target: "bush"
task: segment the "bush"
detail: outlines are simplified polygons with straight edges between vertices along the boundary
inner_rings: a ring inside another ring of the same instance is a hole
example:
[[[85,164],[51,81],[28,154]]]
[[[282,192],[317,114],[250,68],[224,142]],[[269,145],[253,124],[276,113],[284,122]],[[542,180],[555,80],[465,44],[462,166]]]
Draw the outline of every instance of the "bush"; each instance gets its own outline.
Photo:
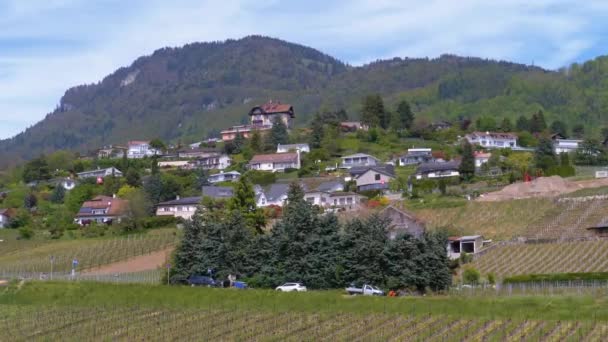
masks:
[[[383,191],[381,190],[365,190],[358,193],[361,195],[371,199],[372,198],[380,197],[383,195]]]
[[[177,224],[179,219],[173,216],[155,216],[153,217],[145,218],[140,221],[141,228],[147,229],[162,228],[160,227],[172,226]]]
[[[537,282],[546,281],[552,281],[591,280],[608,280],[608,272],[590,272],[588,273],[566,273],[544,274],[533,274],[514,276],[503,279],[503,284],[514,283]]]
[[[245,172],[244,177],[248,177],[252,184],[258,184],[263,186],[272,184],[276,182],[276,175],[275,173],[253,170],[252,170]]]
[[[478,284],[481,276],[479,270],[478,272],[475,268],[469,267],[468,267],[464,269],[463,274],[463,282],[466,284],[474,285]]]
[[[35,234],[32,228],[30,227],[23,227],[19,229],[19,238],[28,240],[32,238],[34,235]]]

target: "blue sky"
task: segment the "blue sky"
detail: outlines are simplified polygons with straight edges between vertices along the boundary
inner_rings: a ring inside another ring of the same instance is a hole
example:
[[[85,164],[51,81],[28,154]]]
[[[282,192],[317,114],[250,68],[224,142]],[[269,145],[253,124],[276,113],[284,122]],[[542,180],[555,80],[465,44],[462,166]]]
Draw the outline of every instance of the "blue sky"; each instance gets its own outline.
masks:
[[[377,59],[395,57],[434,57],[446,53],[510,60],[554,69],[605,54],[608,40],[608,0],[533,0],[492,1],[482,0],[334,0],[287,1],[283,0],[224,0],[220,1],[188,0],[0,0],[0,139],[12,136],[40,120],[55,108],[65,90],[76,85],[96,82],[119,67],[128,65],[139,56],[149,54],[160,47],[177,46],[196,41],[221,40],[255,34],[267,35],[313,47],[354,65],[360,65]]]

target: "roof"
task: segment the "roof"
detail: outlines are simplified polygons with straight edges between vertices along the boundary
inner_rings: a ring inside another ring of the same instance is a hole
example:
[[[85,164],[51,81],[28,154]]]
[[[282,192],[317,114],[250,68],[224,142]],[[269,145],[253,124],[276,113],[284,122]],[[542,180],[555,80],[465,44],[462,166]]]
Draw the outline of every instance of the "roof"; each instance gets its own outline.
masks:
[[[319,191],[323,192],[330,191],[334,188],[337,187],[342,187],[342,189],[344,185],[343,184],[341,181],[328,181],[322,183],[317,186],[316,190]]]
[[[391,177],[395,177],[394,168],[392,165],[384,164],[385,165],[363,166],[356,166],[349,169],[349,174],[356,177],[361,175],[371,170]]]
[[[275,183],[270,185],[269,189],[265,193],[265,195],[268,201],[275,201],[279,199],[283,196],[286,196],[289,190],[289,188],[290,184],[286,183]]]
[[[203,196],[207,196],[216,199],[229,198],[233,196],[234,190],[232,187],[210,186],[203,186],[202,190]]]
[[[128,144],[129,146],[136,145],[140,145],[149,144],[150,142],[151,141],[135,140],[131,140],[133,141],[129,141]]]
[[[457,160],[453,160],[448,162],[429,162],[420,164],[417,169],[415,173],[422,173],[436,171],[458,170],[461,162]]]
[[[302,148],[309,148],[309,144],[307,143],[299,143],[295,144],[278,144],[277,148],[281,148],[280,147],[288,149],[293,148],[293,149]]]
[[[249,164],[270,163],[282,163],[297,162],[298,154],[289,152],[285,153],[265,154],[255,155],[251,160]]]
[[[491,137],[495,139],[517,139],[516,135],[512,133],[494,132],[474,132],[467,135],[468,136],[489,137]]]
[[[195,205],[200,203],[202,198],[201,196],[196,196],[198,197],[191,197],[179,198],[174,200],[162,202],[157,205],[158,206],[163,206],[184,205]]]
[[[209,174],[209,178],[214,177],[218,177],[224,175],[236,175],[240,176],[241,174],[237,171],[229,171],[227,172],[221,172],[216,174],[210,175]]]
[[[329,196],[332,197],[346,196],[350,196],[354,195],[357,196],[366,197],[353,192],[338,191],[336,192],[330,193]]]
[[[371,155],[362,153],[357,153],[355,154],[349,155],[341,157],[342,159],[349,158],[356,158],[367,157],[377,160],[375,161],[379,161],[379,159]]]
[[[489,158],[493,155],[490,153],[476,152],[475,154],[474,152],[474,157],[477,158]]]
[[[81,175],[85,174],[102,172],[110,170],[122,173],[120,170],[114,167],[111,167],[107,168],[99,169],[89,170],[77,173],[77,175]]]
[[[84,202],[77,216],[89,216],[93,215],[91,211],[94,209],[108,209],[108,212],[104,214],[97,214],[94,216],[117,216],[124,215],[128,208],[128,201],[122,199],[106,196],[97,196],[92,199]]]
[[[402,209],[400,209],[392,205],[388,205],[388,206],[380,211],[380,215],[386,211],[392,210],[397,212],[402,215],[403,215],[412,220],[419,223],[424,224],[424,221],[418,218],[412,213]]]
[[[249,115],[253,115],[253,113],[256,109],[260,109],[263,114],[289,113],[294,118],[293,106],[289,104],[283,104],[278,101],[274,102],[271,100],[266,103],[252,108]]]

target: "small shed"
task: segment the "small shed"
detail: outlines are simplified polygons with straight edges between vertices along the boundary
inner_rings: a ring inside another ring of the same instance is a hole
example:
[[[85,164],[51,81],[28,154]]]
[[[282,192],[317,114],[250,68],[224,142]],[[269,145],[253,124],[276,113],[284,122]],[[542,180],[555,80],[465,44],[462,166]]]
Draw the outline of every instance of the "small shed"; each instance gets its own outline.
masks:
[[[387,234],[390,239],[394,239],[400,234],[406,233],[418,238],[423,235],[426,229],[424,222],[417,218],[412,214],[391,205],[379,212],[381,216],[389,218],[391,221],[391,226],[387,232]]]
[[[479,235],[471,235],[473,236],[450,237],[448,239],[448,243],[447,250],[449,259],[458,259],[462,253],[470,254],[474,254],[478,252],[482,249],[484,241],[483,236]]]

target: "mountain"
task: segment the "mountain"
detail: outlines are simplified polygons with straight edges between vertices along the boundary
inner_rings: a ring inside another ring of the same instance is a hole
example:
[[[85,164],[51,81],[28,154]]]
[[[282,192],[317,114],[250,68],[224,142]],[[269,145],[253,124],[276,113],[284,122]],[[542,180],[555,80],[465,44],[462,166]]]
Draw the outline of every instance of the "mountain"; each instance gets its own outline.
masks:
[[[315,49],[267,37],[251,36],[242,39],[208,43],[194,43],[178,48],[164,48],[137,60],[130,66],[119,69],[96,84],[78,86],[67,90],[56,109],[41,121],[13,138],[0,141],[0,163],[15,162],[59,149],[72,149],[85,153],[105,144],[124,144],[127,140],[159,138],[166,140],[195,141],[228,126],[246,122],[249,108],[273,98],[293,104],[296,111],[296,124],[304,125],[319,108],[345,107],[353,118],[357,118],[361,97],[371,93],[381,93],[391,108],[400,99],[407,99],[412,103],[417,115],[432,118],[452,119],[462,116],[473,118],[483,115],[514,118],[522,114],[528,115],[542,108],[548,120],[559,119],[571,124],[585,122],[590,130],[599,130],[608,108],[608,83],[605,76],[608,72],[608,59],[604,57],[559,71],[549,71],[536,67],[506,62],[445,55],[435,59],[395,59],[378,61],[359,67],[353,67]]]

